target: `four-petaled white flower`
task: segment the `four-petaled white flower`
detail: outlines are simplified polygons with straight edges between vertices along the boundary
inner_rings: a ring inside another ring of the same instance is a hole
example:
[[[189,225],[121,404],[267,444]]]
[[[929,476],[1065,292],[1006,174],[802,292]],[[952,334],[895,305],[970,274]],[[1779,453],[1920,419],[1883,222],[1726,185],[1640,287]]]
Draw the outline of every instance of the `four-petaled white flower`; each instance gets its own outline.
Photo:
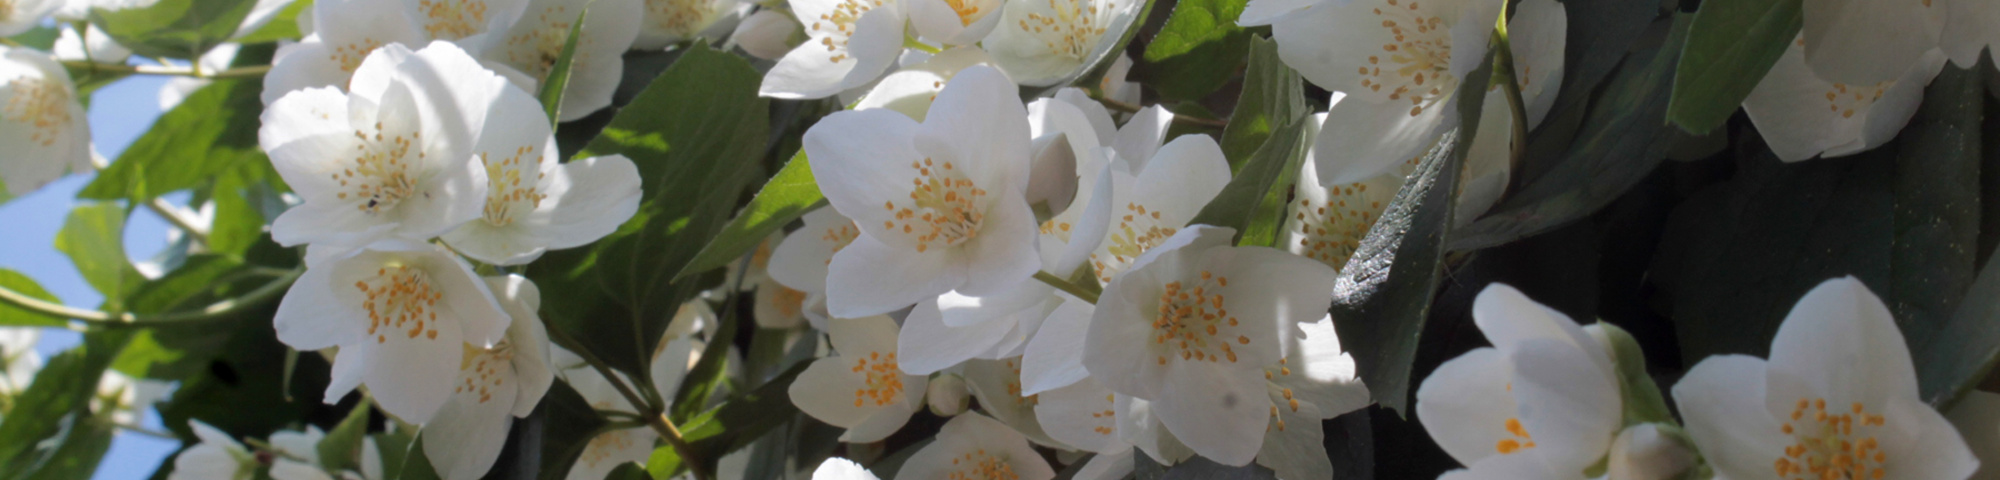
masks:
[[[1938,50],[1929,50],[1917,56],[1917,61],[1896,77],[1866,85],[1831,82],[1816,75],[1806,62],[1807,42],[1794,41],[1743,102],[1743,108],[1767,144],[1781,161],[1792,162],[1818,157],[1833,157],[1854,154],[1886,143],[1896,135],[1914,115],[1923,98],[1924,87],[1943,69],[1946,59]]]
[[[1153,412],[1169,431],[1200,455],[1227,465],[1246,465],[1258,454],[1270,418],[1262,369],[1285,358],[1286,344],[1299,326],[1319,319],[1331,300],[1332,268],[1275,249],[1231,246],[1234,229],[1196,225],[1181,230],[1144,254],[1106,286],[1089,325],[1083,362],[1090,376],[1113,391],[1150,401]]]
[[[1005,5],[1005,0],[908,0],[909,18],[911,25],[922,39],[946,45],[971,45],[987,37],[999,22],[1002,15],[995,14]]]
[[[866,85],[881,76],[884,70],[895,64],[904,40],[905,14],[901,0],[789,0],[792,10],[809,39],[786,53],[766,74],[760,87],[760,95],[788,99],[822,98]]]
[[[1328,479],[1333,477],[1333,466],[1322,448],[1324,435],[1320,422],[1365,407],[1371,402],[1368,390],[1357,377],[1354,360],[1342,349],[1330,316],[1324,316],[1315,322],[1298,324],[1299,331],[1293,333],[1285,358],[1265,367],[1266,389],[1270,403],[1271,422],[1266,431],[1262,448],[1257,455],[1256,462],[1273,470],[1280,477],[1290,479]]]
[[[271,71],[265,74],[261,99],[268,105],[291,92],[317,87],[347,88],[353,75],[376,49],[390,44],[419,45],[431,39],[403,3],[396,0],[329,0],[312,4],[311,19],[314,33],[307,35],[297,43],[281,47],[273,57]],[[272,145],[264,145],[267,151]]]
[[[486,200],[487,177],[472,149],[493,103],[509,85],[499,76],[485,69],[452,42],[436,42],[415,53],[396,43],[376,50],[359,66],[349,92],[321,86],[284,95],[264,112],[258,138],[279,174],[305,202],[280,214],[270,229],[274,240],[286,246],[306,243],[357,246],[388,235],[417,241],[428,239],[479,217]]]
[[[892,311],[950,291],[976,296],[997,293],[1030,277],[1041,266],[1035,244],[1035,217],[1023,197],[1028,177],[1030,139],[1025,111],[1016,97],[1014,84],[992,67],[974,66],[959,73],[939,94],[921,125],[900,113],[882,109],[836,112],[806,131],[803,141],[815,177],[828,200],[839,213],[855,220],[862,235],[832,257],[827,282],[828,310],[835,318],[854,318]]]
[[[622,53],[628,49],[639,32],[643,15],[641,2],[632,0],[601,2],[586,0],[529,0],[519,20],[499,34],[491,35],[480,50],[481,59],[506,66],[538,84],[552,71],[580,14],[584,14],[566,85],[562,93],[559,120],[565,121],[576,120],[611,105],[612,97],[622,77],[623,65]]]
[[[167,476],[168,480],[247,480],[255,475],[256,459],[244,446],[225,433],[197,420],[189,419],[189,425],[200,442],[178,454],[174,460],[174,470]]]
[[[75,87],[65,68],[47,54],[27,48],[0,46],[0,144],[9,145],[8,153],[0,156],[0,181],[4,181],[5,193],[14,196],[25,195],[68,172],[86,172],[92,170],[89,125]]]
[[[36,27],[46,18],[65,5],[65,0],[15,0],[0,4],[0,37],[9,37],[21,34]]]
[[[826,460],[812,473],[811,480],[879,480],[879,478],[855,462],[844,458],[834,457]]]
[[[1779,326],[1767,360],[1743,355],[1714,355],[1695,365],[1672,389],[1688,433],[1718,477],[1746,479],[1841,478],[1892,478],[1900,480],[1963,479],[1973,474],[1980,463],[1948,420],[1921,400],[1909,349],[1890,312],[1877,296],[1855,278],[1845,277],[1826,281],[1804,295]]]
[[[540,305],[540,293],[536,286],[523,277],[510,275],[483,279],[510,317],[506,338],[490,347],[463,345],[464,355],[451,399],[424,428],[426,456],[442,478],[449,480],[478,478],[486,474],[500,454],[513,418],[528,416],[553,382],[547,334],[536,312]]]
[[[897,480],[913,480],[971,478],[1033,480],[1049,480],[1056,474],[1039,453],[1035,452],[1023,436],[1000,422],[976,413],[968,413],[955,417],[944,425],[937,435],[937,440],[919,450],[909,458],[897,475]]]
[[[801,300],[805,316],[816,330],[827,331],[828,316],[825,311],[825,296],[829,266],[834,255],[860,236],[860,229],[855,223],[830,207],[822,207],[802,216],[803,226],[787,235],[773,251],[768,263],[768,276],[780,285],[806,294],[806,298]]]
[[[1336,269],[1342,269],[1372,227],[1396,196],[1401,185],[1415,164],[1407,161],[1404,166],[1361,181],[1329,188],[1322,185],[1318,175],[1317,148],[1309,149],[1298,178],[1280,242],[1291,252],[1320,262]],[[1342,94],[1334,93],[1337,102]]]
[[[983,42],[1001,68],[1024,86],[1049,86],[1071,81],[1111,55],[1128,29],[1132,27],[1143,1],[1123,0],[1008,0],[1003,8],[997,26]]]
[[[1109,283],[1146,252],[1184,228],[1231,180],[1230,168],[1219,145],[1208,135],[1182,135],[1160,147],[1147,158],[1119,156],[1136,173],[1128,173],[1122,168],[1111,168],[1111,210],[1106,236],[1090,255],[1090,264],[1100,283]]]
[[[387,240],[348,253],[308,255],[317,258],[285,295],[273,320],[279,340],[298,350],[340,347],[325,396],[326,402],[336,402],[358,385],[366,383],[381,409],[410,423],[425,423],[451,398],[465,353],[463,343],[486,348],[502,340],[510,319],[485,285],[466,263],[441,246]]]
[[[923,396],[928,384],[927,377],[905,374],[898,366],[897,347],[898,327],[890,317],[878,315],[861,318],[837,318],[831,321],[828,332],[835,355],[817,359],[789,386],[788,393],[793,403],[802,411],[823,422],[847,429],[839,439],[844,442],[865,443],[881,440],[902,427],[913,413],[924,407]]]
[[[630,47],[636,50],[659,50],[673,43],[699,37],[717,39],[736,30],[737,24],[732,19],[742,16],[751,5],[741,0],[643,0],[643,17],[638,31]]]
[[[1622,424],[1622,397],[1608,349],[1583,328],[1563,314],[1535,302],[1510,286],[1493,283],[1480,292],[1473,305],[1474,322],[1495,347],[1476,349],[1442,364],[1417,390],[1416,409],[1424,427],[1447,453],[1474,471],[1483,471],[1487,462],[1506,464],[1531,461],[1545,464],[1548,471],[1575,477],[1604,457]]]

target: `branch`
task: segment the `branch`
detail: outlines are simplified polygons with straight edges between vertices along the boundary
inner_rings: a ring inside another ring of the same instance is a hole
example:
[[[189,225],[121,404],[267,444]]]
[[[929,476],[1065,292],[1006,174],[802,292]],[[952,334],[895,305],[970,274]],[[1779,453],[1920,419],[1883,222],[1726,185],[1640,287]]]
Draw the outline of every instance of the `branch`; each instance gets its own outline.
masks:
[[[1078,298],[1093,304],[1097,303],[1099,295],[1084,288],[1044,271],[1037,271],[1033,278]]]
[[[168,66],[111,64],[99,63],[83,60],[63,60],[62,64],[67,67],[98,73],[119,73],[145,75],[178,76],[211,79],[255,77],[262,76],[270,70],[270,65],[263,65],[231,68],[216,72],[202,72],[197,68]]]
[[[241,296],[216,302],[198,310],[184,311],[156,314],[111,313],[97,310],[81,309],[38,299],[0,286],[0,303],[49,316],[75,320],[106,328],[149,327],[172,323],[196,322],[221,318],[235,313],[249,306],[256,305],[285,290],[303,273],[305,269],[294,269],[287,272],[275,280]]]
[[[209,245],[209,232],[195,224],[191,219],[186,218],[178,208],[168,203],[163,198],[155,197],[144,203],[147,208],[178,228],[205,247]]]

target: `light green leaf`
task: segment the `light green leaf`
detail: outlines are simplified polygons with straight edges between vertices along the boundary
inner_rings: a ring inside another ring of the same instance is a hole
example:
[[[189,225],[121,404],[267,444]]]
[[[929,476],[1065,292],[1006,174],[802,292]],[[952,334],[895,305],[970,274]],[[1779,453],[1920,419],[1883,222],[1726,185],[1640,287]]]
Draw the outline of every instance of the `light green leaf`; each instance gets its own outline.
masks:
[[[262,104],[258,97],[262,86],[258,79],[227,79],[195,91],[183,102],[161,116],[146,133],[132,143],[117,159],[78,194],[81,198],[146,200],[165,193],[204,185],[245,162],[267,162],[257,140]]]
[[[325,435],[316,447],[321,465],[329,471],[360,470],[361,450],[364,444],[372,404],[365,395],[344,419]]]
[[[572,65],[580,37],[581,30],[589,9],[584,7],[579,13],[568,32],[559,54],[549,71],[543,79],[537,96],[543,106],[551,124],[556,124],[560,116],[561,101],[570,77]]]
[[[112,10],[99,7],[91,8],[90,20],[120,44],[130,49],[137,55],[192,60],[231,37],[255,4],[254,0],[161,0],[148,6]]]
[[[1212,93],[1233,78],[1245,61],[1244,52],[1252,35],[1234,23],[1247,4],[1247,0],[1180,0],[1159,32],[1152,38],[1134,72],[1148,85],[1153,87],[1164,98],[1178,100],[1198,100]]]
[[[40,300],[60,304],[60,300],[44,289],[30,277],[10,269],[0,268],[0,287]],[[21,309],[5,303],[0,303],[0,326],[37,326],[60,327],[67,323],[61,319]]]
[[[1294,119],[1276,130],[1259,150],[1247,160],[1242,169],[1230,181],[1189,223],[1234,228],[1245,245],[1269,246],[1274,243],[1285,212],[1284,199],[1290,190],[1289,179],[1296,177],[1311,141],[1305,130],[1309,127],[1305,122]]]
[[[1666,114],[1668,121],[1691,133],[1705,133],[1723,124],[1795,39],[1803,24],[1802,0],[1704,0],[1696,12],[1679,59],[1671,103]]]
[[[292,0],[290,4],[276,14],[268,23],[256,30],[233,40],[238,43],[251,44],[275,42],[281,40],[299,40],[303,35],[299,28],[298,18],[302,13],[312,10],[315,0]]]
[[[1222,134],[1220,144],[1233,169],[1241,170],[1246,162],[1279,127],[1297,119],[1308,118],[1313,109],[1305,100],[1303,79],[1278,57],[1276,43],[1265,38],[1252,36],[1249,42],[1249,59],[1242,90],[1236,104],[1236,108]]]
[[[1660,423],[1675,424],[1671,411],[1667,408],[1664,397],[1648,372],[1643,352],[1636,339],[1627,331],[1611,323],[1599,321],[1595,326],[1604,330],[1610,345],[1604,345],[1609,349],[1620,385],[1623,409],[1623,424],[1627,426],[1643,423]]]
[[[130,338],[130,332],[112,330],[85,335],[83,344],[55,356],[39,371],[27,389],[15,397],[13,406],[0,421],[0,478],[15,479],[37,477],[38,468],[66,450],[80,450],[79,455],[95,450],[101,455],[101,448],[90,448],[92,440],[85,437],[76,438],[78,445],[70,446],[72,435],[88,435],[94,421],[89,404],[102,374],[113,358]],[[86,462],[94,466],[96,461]]]
[[[83,203],[71,211],[62,229],[57,233],[55,247],[66,254],[86,281],[104,296],[105,310],[122,311],[125,296],[144,282],[144,278],[130,263],[124,251],[122,240],[124,222],[128,212],[114,202]]]
[[[800,150],[762,188],[745,208],[682,269],[676,279],[726,266],[735,261],[770,235],[814,208],[826,204],[813,176],[804,151]]]

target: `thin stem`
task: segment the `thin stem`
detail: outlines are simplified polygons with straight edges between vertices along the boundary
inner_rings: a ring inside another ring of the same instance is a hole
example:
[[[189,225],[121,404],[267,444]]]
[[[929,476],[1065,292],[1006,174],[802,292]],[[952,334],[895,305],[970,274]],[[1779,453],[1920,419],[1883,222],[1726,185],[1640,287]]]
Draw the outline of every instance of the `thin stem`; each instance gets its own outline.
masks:
[[[1098,295],[1075,284],[1044,271],[1038,271],[1034,274],[1034,278],[1042,282],[1078,298],[1093,304],[1097,303]]]
[[[159,314],[134,314],[129,312],[113,313],[95,310],[81,309],[34,298],[0,286],[0,303],[50,316],[76,320],[107,328],[138,327],[149,327],[167,323],[196,322],[221,318],[268,299],[285,290],[303,273],[303,268],[291,271],[256,289],[241,296],[216,302],[200,309]]]
[[[196,67],[180,67],[161,65],[129,65],[97,63],[85,60],[66,60],[62,62],[65,66],[97,72],[147,75],[178,76],[213,79],[255,77],[262,76],[270,70],[270,65],[263,65],[231,68],[215,72],[202,72]]]
[[[276,447],[266,441],[253,438],[244,438],[243,443],[258,451],[267,453],[277,457],[318,466],[313,462]]]
[[[942,51],[939,47],[934,46],[924,43],[915,37],[911,35],[906,34],[903,47],[919,50],[931,54],[936,54]]]
[[[558,344],[571,346],[570,350],[579,356],[603,377],[632,405],[636,407],[650,405],[600,358],[577,342],[557,325],[546,325],[548,333]],[[709,480],[715,478],[699,460],[691,446],[686,443],[679,431],[667,418],[664,414],[655,413],[640,417],[671,445],[697,480]],[[545,325],[548,320],[544,318]]]
[[[115,427],[134,433],[159,438],[170,440],[179,441],[180,438],[170,433],[125,423],[114,423]]]
[[[1503,5],[1501,14],[1492,35],[1494,54],[1493,74],[1490,83],[1499,86],[1505,96],[1512,114],[1511,145],[1509,167],[1518,166],[1521,158],[1524,154],[1527,141],[1526,137],[1528,129],[1525,104],[1515,72],[1514,63],[1507,24],[1507,7]]]
[[[1092,92],[1090,96],[1108,108],[1127,113],[1138,113],[1143,107],[1104,97],[1099,92]],[[1227,121],[1202,118],[1177,114],[1172,116],[1174,121],[1198,126],[1220,129],[1227,127]]]
[[[205,247],[209,244],[209,231],[196,225],[189,219],[176,207],[166,202],[163,198],[156,197],[144,203],[147,208],[178,228]]]

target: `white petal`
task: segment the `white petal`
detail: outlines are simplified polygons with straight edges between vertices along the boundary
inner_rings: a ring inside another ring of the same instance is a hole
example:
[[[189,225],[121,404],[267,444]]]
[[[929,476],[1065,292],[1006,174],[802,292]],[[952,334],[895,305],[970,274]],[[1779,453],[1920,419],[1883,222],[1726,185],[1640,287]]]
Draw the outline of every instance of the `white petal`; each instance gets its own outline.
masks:
[[[1559,92],[1563,76],[1567,27],[1567,17],[1565,6],[1553,0],[1532,0],[1519,3],[1513,18],[1509,19],[1510,44],[1514,58],[1517,81],[1520,85],[1529,128],[1539,125],[1546,116]],[[1482,120],[1482,127],[1487,124]]]
[[[833,37],[812,34],[817,30],[809,25],[808,32],[811,38],[788,53],[767,73],[760,89],[760,95],[786,99],[821,98],[866,84],[878,77],[895,59],[903,40],[904,17],[898,2],[888,1],[863,13],[851,25],[853,36],[844,39],[844,49],[830,50],[821,43],[823,39],[838,40]],[[837,2],[818,0],[793,1],[794,11],[800,18],[821,18],[820,14],[830,14]]]
[[[1231,178],[1229,166],[1218,144],[1209,135],[1182,135],[1158,149],[1137,176],[1134,190],[1129,198],[1151,210],[1159,210],[1164,217],[1158,217],[1169,225],[1185,225],[1224,188]]]
[[[880,480],[876,476],[855,462],[842,458],[834,457],[826,460],[813,472],[811,480]]]
[[[1256,26],[1271,25],[1298,12],[1316,6],[1324,0],[1252,0],[1246,4],[1241,15],[1236,23],[1241,26]]]
[[[1019,100],[1014,83],[998,70],[990,66],[976,65],[960,71],[938,95],[918,133],[919,141],[928,136],[940,139],[956,147],[960,166],[972,180],[989,189],[1006,188],[1024,192],[1029,169],[1030,139],[1025,107]]]
[[[1112,145],[1119,159],[1127,164],[1130,172],[1136,174],[1144,171],[1148,161],[1152,159],[1166,138],[1167,130],[1171,126],[1174,114],[1159,106],[1155,105],[1140,110],[1117,132]]]
[[[821,119],[803,135],[802,144],[817,183],[830,204],[840,215],[850,218],[865,232],[887,241],[902,242],[902,236],[892,234],[885,223],[897,221],[896,212],[882,208],[885,203],[907,199],[912,189],[909,179],[917,175],[907,166],[924,158],[913,148],[913,140],[919,125],[905,116],[886,110],[839,111]]]
[[[1765,407],[1765,361],[1741,355],[1721,355],[1703,359],[1672,388],[1672,394],[1685,421],[1686,431],[1720,477],[1735,479],[1778,479],[1772,467],[1774,460],[1784,455],[1784,448],[1793,444],[1792,438],[1782,433],[1778,423]]]
[[[1522,347],[1508,355],[1515,366],[1511,392],[1516,396],[1520,406],[1520,420],[1535,442],[1541,456],[1559,471],[1581,471],[1601,459],[1622,425],[1622,404],[1619,387],[1613,377],[1606,376],[1589,357],[1589,353],[1569,343],[1555,339],[1536,339],[1523,342]]]
[[[1262,447],[1256,458],[1256,463],[1269,468],[1280,477],[1288,480],[1333,479],[1333,467],[1324,444],[1324,433],[1320,419],[1327,416],[1309,403],[1300,403],[1297,409],[1289,408],[1283,404],[1278,405],[1264,436]],[[1274,395],[1270,400],[1276,402],[1283,399]]]
[[[1034,415],[1049,436],[1055,440],[1084,451],[1094,452],[1100,455],[1130,452],[1132,447],[1117,437],[1114,394],[1109,390],[1088,379],[1083,379],[1066,386],[1038,393]]]
[[[1825,281],[1804,295],[1780,325],[1772,344],[1768,369],[1769,373],[1767,408],[1772,416],[1789,415],[1799,400],[1822,398],[1837,405],[1859,402],[1876,409],[1892,398],[1917,398],[1916,374],[1907,346],[1888,309],[1866,286],[1852,276]]]
[[[576,247],[593,242],[614,231],[636,212],[641,194],[641,180],[635,165],[622,154],[573,160],[562,164],[563,175],[570,183],[550,218],[550,248],[559,249]]]
[[[1462,464],[1470,465],[1495,454],[1498,443],[1504,440],[1521,441],[1506,431],[1508,421],[1518,415],[1514,396],[1508,392],[1514,374],[1511,363],[1497,349],[1479,348],[1444,363],[1422,382],[1416,394],[1416,413],[1424,428],[1441,448]]]
[[[1995,29],[1994,25],[2000,25],[2000,6],[1992,2],[1979,0],[1946,0],[1949,15],[1940,35],[1939,45],[1957,66],[1968,69],[1973,68],[1978,62],[1980,53],[1985,49],[2000,51],[2000,29]]]
[[[1916,2],[1886,2],[1859,0],[1816,0],[1803,5],[1805,59],[1822,78],[1851,85],[1866,85],[1895,78],[1912,66],[1917,59],[1937,44],[1945,13],[1944,4],[1924,4]]]
[[[410,423],[426,423],[450,398],[462,356],[460,331],[452,328],[438,328],[435,338],[386,335],[381,343],[363,341],[355,346],[344,348],[343,354],[358,355],[365,364],[362,376],[376,402],[386,412]]]
[[[1161,392],[1163,396],[1153,404],[1159,414],[1160,421],[1189,447],[1202,456],[1226,465],[1246,465],[1252,461],[1261,447],[1271,408],[1261,376],[1202,362],[1183,362],[1174,365]]]
[[[1206,263],[1217,276],[1226,276],[1230,281],[1216,289],[1230,301],[1221,302],[1232,318],[1242,319],[1242,326],[1233,329],[1236,335],[1222,334],[1224,339],[1239,336],[1248,338],[1247,345],[1239,343],[1243,364],[1259,367],[1277,362],[1288,348],[1284,341],[1297,324],[1314,322],[1325,316],[1331,301],[1331,287],[1337,272],[1323,264],[1278,250],[1258,247],[1229,247],[1214,249]]]
[[[583,453],[572,466],[564,480],[601,480],[619,465],[633,462],[644,463],[653,451],[657,435],[647,428],[631,428],[600,433],[587,444]]]
[[[1074,383],[1089,376],[1083,365],[1084,352],[1088,350],[1084,342],[1090,327],[1093,305],[1065,295],[1062,304],[1051,313],[1029,342],[1024,356],[1022,373],[1023,395],[1032,395]]]
[[[864,373],[851,370],[854,360],[837,356],[815,360],[787,389],[793,403],[801,410],[814,418],[835,426],[846,427],[857,425],[884,408],[868,402],[858,402],[854,391],[866,387],[867,379]]]
[[[1365,407],[1372,402],[1367,388],[1356,375],[1356,367],[1353,358],[1342,350],[1330,315],[1316,322],[1300,325],[1304,335],[1295,334],[1287,360],[1286,368],[1273,377],[1273,382],[1294,392],[1295,396],[1316,406],[1323,418],[1329,418]]]
[[[335,285],[332,268],[308,269],[287,291],[273,319],[273,325],[281,342],[297,350],[313,350],[360,342],[366,332],[362,321],[367,315],[358,308],[359,304],[342,298],[337,288],[352,288],[345,285]]]
[[[451,399],[424,428],[424,453],[445,480],[469,480],[484,477],[499,456],[512,423],[512,412],[515,400],[514,396],[497,394],[483,397],[479,391],[471,389],[454,393]],[[511,385],[514,377],[510,374],[502,377]],[[475,376],[470,381],[485,382]]]
[[[1054,477],[1054,472],[1042,458],[1029,445],[1024,437],[998,421],[976,414],[969,413],[955,417],[945,425],[938,435],[938,440],[917,451],[903,466],[896,478],[900,480],[917,480],[956,477],[972,477],[984,465],[1006,468],[1021,480],[1047,480]],[[971,461],[964,461],[969,454]]]
[[[1001,191],[994,206],[989,209],[976,237],[961,246],[969,258],[964,283],[955,287],[960,292],[969,295],[987,295],[1004,294],[1012,290],[1018,291],[1022,283],[1033,281],[1031,277],[1042,268],[1042,260],[1036,248],[1038,230],[1033,213],[1019,192],[1010,189]]]
[[[1915,437],[1906,442],[1884,442],[1883,450],[1893,461],[1885,465],[1888,477],[1903,479],[1966,479],[1979,470],[1980,462],[1958,431],[1942,415],[1914,397],[1891,398],[1887,407],[1889,420],[1915,433]]]
[[[945,369],[972,358],[992,347],[1013,327],[1012,322],[1004,320],[988,321],[960,327],[952,327],[944,324],[935,301],[919,302],[906,319],[897,350],[899,366],[903,371],[913,375],[926,375]]]
[[[1375,103],[1350,99],[1333,104],[1314,144],[1316,168],[1322,185],[1344,185],[1364,181],[1382,174],[1428,150],[1437,139],[1440,127],[1446,120],[1448,105],[1435,105],[1417,110],[1405,103]]]
[[[900,309],[951,290],[965,281],[966,270],[958,258],[948,258],[941,250],[926,254],[915,254],[887,246],[865,235],[836,254],[829,265],[828,288],[827,292],[829,313],[838,318],[852,318],[878,314]]]
[[[1533,301],[1516,289],[1506,284],[1494,283],[1483,289],[1474,299],[1473,312],[1475,323],[1494,346],[1505,354],[1512,355],[1524,349],[1523,344],[1534,339],[1550,339],[1574,345],[1579,349],[1609,377],[1609,354],[1584,332],[1580,326],[1563,314]]]
[[[1070,449],[1074,447],[1056,441],[1049,436],[1041,425],[1036,410],[1038,400],[1021,395],[1019,373],[1020,361],[1017,357],[997,360],[974,359],[966,362],[962,369],[967,386],[980,406],[982,411],[1026,437],[1029,441],[1059,449]]]
[[[810,292],[824,292],[828,266],[835,251],[845,247],[859,232],[854,223],[831,208],[821,208],[805,214],[802,219],[804,226],[785,237],[774,250],[767,265],[768,274],[781,284],[794,289]]]

